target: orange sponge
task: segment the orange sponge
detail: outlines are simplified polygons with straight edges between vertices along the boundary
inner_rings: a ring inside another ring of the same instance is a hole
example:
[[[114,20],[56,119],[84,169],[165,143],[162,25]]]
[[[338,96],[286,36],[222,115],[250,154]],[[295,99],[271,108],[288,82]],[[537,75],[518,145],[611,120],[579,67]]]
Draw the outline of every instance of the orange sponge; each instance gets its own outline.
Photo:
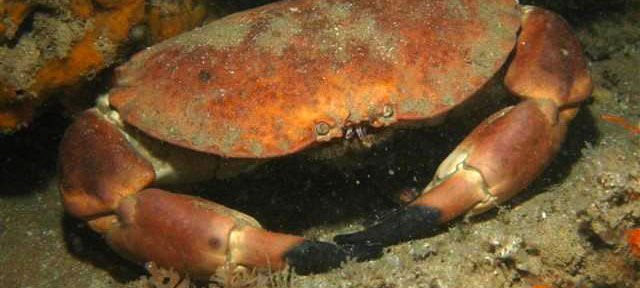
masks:
[[[635,256],[640,257],[640,227],[636,227],[638,228],[633,228],[626,230],[625,235],[626,241],[631,253]]]

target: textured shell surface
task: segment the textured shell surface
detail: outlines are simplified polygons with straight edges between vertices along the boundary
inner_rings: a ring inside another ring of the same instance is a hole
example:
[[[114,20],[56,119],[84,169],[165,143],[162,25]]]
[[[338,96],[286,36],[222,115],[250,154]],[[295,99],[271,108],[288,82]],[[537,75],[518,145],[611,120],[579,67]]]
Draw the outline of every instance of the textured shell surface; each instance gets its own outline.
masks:
[[[125,121],[152,136],[170,143],[195,150],[228,157],[261,158],[291,154],[316,142],[344,136],[346,126],[364,124],[380,127],[403,121],[426,119],[440,115],[472,95],[500,69],[513,49],[520,23],[519,9],[513,0],[480,1],[476,0],[296,0],[279,2],[231,15],[142,51],[118,69],[117,83],[110,93],[110,102]]]

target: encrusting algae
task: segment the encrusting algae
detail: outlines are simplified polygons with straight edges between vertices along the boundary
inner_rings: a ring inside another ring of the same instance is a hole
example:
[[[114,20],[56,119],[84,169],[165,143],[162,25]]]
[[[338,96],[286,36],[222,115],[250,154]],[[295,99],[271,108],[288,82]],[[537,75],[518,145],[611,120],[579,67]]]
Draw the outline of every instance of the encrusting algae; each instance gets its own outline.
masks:
[[[222,12],[218,11],[210,13],[209,8],[215,6],[200,0],[178,1],[111,0],[74,0],[69,2],[25,1],[7,1],[0,9],[0,47],[0,58],[5,59],[15,58],[17,60],[0,63],[0,131],[11,132],[31,122],[37,109],[46,99],[52,93],[91,79],[102,70],[122,60],[120,54],[131,46],[142,47],[147,46],[198,26],[211,14]],[[67,26],[52,27],[51,22]],[[143,42],[139,45],[129,45],[136,41]],[[51,37],[48,41],[40,36]],[[145,35],[138,35],[141,29]]]

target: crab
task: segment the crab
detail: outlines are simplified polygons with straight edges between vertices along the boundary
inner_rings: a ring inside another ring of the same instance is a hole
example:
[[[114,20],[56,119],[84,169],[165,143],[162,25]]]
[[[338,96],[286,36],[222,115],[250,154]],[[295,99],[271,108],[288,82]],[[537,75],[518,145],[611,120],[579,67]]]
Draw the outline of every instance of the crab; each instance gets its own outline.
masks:
[[[522,6],[512,0],[481,1],[415,0],[295,0],[276,3],[234,14],[144,50],[118,68],[114,87],[97,101],[97,106],[80,114],[66,132],[60,147],[60,189],[65,209],[74,216],[87,221],[89,227],[104,235],[109,245],[126,258],[139,263],[152,262],[161,267],[172,267],[195,278],[206,278],[221,267],[268,269],[294,268],[298,273],[322,272],[338,266],[347,258],[363,260],[379,257],[382,247],[425,236],[431,229],[462,215],[475,215],[504,202],[527,186],[544,168],[562,144],[568,124],[592,89],[591,78],[579,44],[566,21],[552,12],[533,6]],[[252,217],[207,199],[163,190],[162,185],[234,176],[268,161],[303,151],[321,151],[363,134],[366,127],[375,127],[376,134],[440,123],[445,114],[471,97],[486,97],[476,93],[498,76],[511,93],[521,99],[517,104],[498,110],[481,123],[442,161],[430,183],[413,201],[361,231],[337,236],[330,242],[266,230]]]

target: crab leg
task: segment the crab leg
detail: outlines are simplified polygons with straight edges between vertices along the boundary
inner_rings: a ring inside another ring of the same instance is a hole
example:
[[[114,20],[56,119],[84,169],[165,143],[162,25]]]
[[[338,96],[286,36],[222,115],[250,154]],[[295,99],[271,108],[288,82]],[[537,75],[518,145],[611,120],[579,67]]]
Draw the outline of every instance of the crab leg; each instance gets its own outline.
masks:
[[[272,232],[261,228],[258,222],[249,216],[208,200],[146,187],[154,183],[156,176],[153,165],[134,149],[124,132],[117,128],[94,108],[82,114],[67,131],[60,147],[60,168],[61,175],[60,188],[66,210],[73,215],[86,220],[92,229],[106,236],[107,241],[112,248],[125,257],[141,264],[151,261],[162,267],[170,267],[189,274],[193,278],[206,278],[216,272],[219,267],[241,268],[245,266],[275,270],[290,266],[300,273],[318,272],[336,267],[348,257],[365,259],[379,254],[379,247],[370,246],[362,247],[350,246],[340,247],[333,244],[307,239],[298,236]]]
[[[591,80],[578,43],[564,20],[551,12],[526,5],[523,9],[522,30],[519,36],[516,52],[505,77],[505,83],[511,92],[525,99],[518,104],[495,113],[478,126],[440,165],[433,179],[420,196],[406,207],[387,216],[378,224],[356,233],[336,236],[336,243],[377,243],[388,245],[426,236],[438,225],[466,213],[475,214],[483,212],[508,199],[523,189],[541,172],[562,143],[565,136],[568,123],[577,113],[577,105],[591,93]]]

